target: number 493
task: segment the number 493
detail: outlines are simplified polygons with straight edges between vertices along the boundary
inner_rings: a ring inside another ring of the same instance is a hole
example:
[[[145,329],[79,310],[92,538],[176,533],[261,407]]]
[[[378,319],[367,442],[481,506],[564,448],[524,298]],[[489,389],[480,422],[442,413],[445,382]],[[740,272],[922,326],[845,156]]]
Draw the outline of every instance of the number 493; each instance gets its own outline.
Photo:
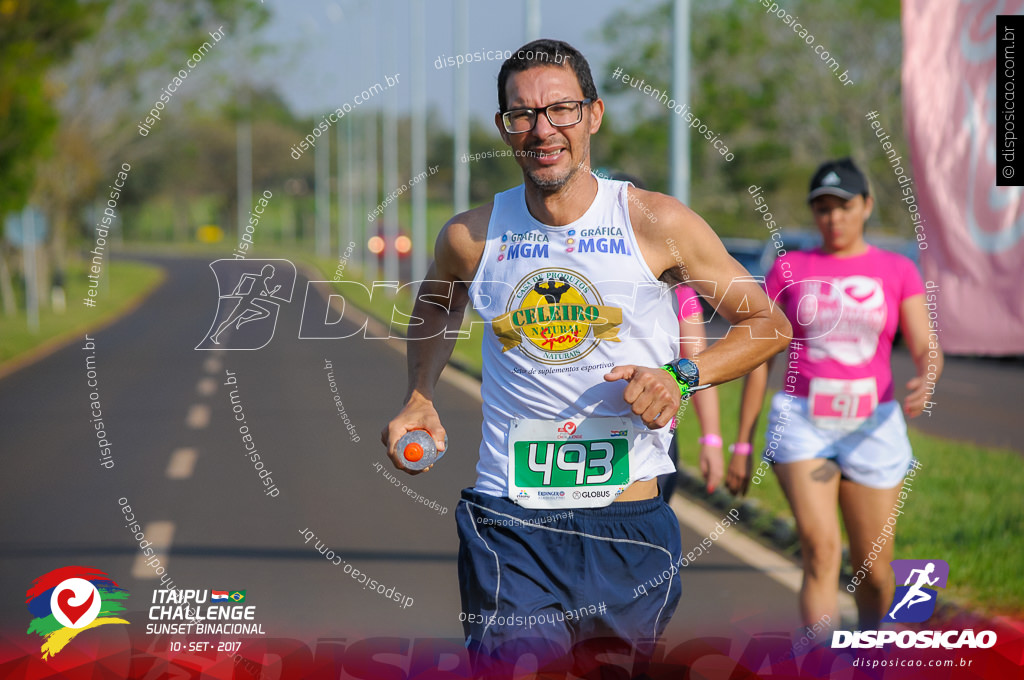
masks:
[[[577,442],[529,442],[527,461],[530,470],[543,475],[542,486],[551,486],[554,478],[557,486],[604,484],[611,479],[614,471],[613,460],[615,456],[615,448],[612,442],[604,441],[593,441],[586,444]]]

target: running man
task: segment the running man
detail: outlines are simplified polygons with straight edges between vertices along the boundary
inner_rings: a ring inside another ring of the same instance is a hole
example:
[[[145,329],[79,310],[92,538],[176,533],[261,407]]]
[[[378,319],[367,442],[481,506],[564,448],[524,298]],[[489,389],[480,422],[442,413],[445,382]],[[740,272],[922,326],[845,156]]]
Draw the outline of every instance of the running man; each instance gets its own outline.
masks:
[[[496,126],[523,171],[523,184],[495,196],[494,201],[451,218],[437,238],[434,260],[415,302],[408,349],[409,384],[404,406],[381,433],[393,465],[404,470],[395,442],[410,429],[427,429],[442,450],[446,433],[434,404],[434,387],[454,345],[466,308],[471,304],[484,320],[482,401],[484,419],[475,487],[464,490],[456,512],[460,541],[459,574],[464,631],[478,661],[513,661],[525,650],[559,661],[579,642],[599,637],[604,650],[612,637],[640,655],[649,655],[680,599],[681,538],[677,519],[658,494],[656,476],[674,471],[668,455],[669,428],[685,393],[740,377],[786,346],[791,328],[756,283],[732,282],[748,276],[702,219],[674,198],[598,177],[591,173],[590,139],[600,128],[604,111],[584,55],[562,41],[538,40],[524,46],[499,69]],[[679,336],[669,287],[658,279],[664,272],[688,281],[736,327],[733,332],[693,360],[677,359]],[[633,598],[635,585],[666,572],[667,582],[644,597]]]
[[[282,286],[278,284],[272,291],[268,288],[269,282],[273,277],[275,270],[273,265],[267,264],[261,270],[260,274],[244,274],[239,281],[229,297],[237,298],[236,306],[210,339],[215,344],[219,344],[218,337],[226,330],[233,325],[236,330],[247,323],[268,317],[272,310],[266,307],[263,298],[274,296]],[[243,293],[242,289],[244,284],[248,284]],[[258,289],[261,282],[262,290]]]
[[[925,585],[930,586],[935,584],[940,580],[938,575],[933,579],[928,578],[930,574],[934,572],[935,564],[930,561],[924,569],[917,569],[911,570],[903,586],[910,586],[910,582],[914,579],[914,574],[919,574],[917,581],[906,593],[903,599],[888,613],[888,618],[894,619],[894,615],[905,603],[908,609],[915,604],[931,600],[932,596],[922,591],[922,589]]]
[[[794,340],[788,354],[785,388],[772,398],[763,459],[771,463],[794,514],[801,543],[803,582],[799,597],[801,619],[808,628],[823,619],[839,622],[837,590],[841,563],[841,536],[836,506],[840,508],[849,539],[851,564],[875,564],[855,590],[860,630],[877,629],[894,594],[893,578],[887,566],[893,556],[893,540],[883,540],[877,559],[868,558],[898,500],[901,484],[913,460],[904,417],[919,417],[930,393],[925,378],[930,364],[938,377],[943,365],[941,349],[930,338],[924,284],[913,262],[901,255],[876,248],[864,241],[864,225],[874,207],[866,178],[849,158],[823,163],[812,177],[808,198],[811,213],[824,241],[820,248],[806,252],[788,252],[777,259],[765,279],[767,293],[784,309],[794,328]],[[771,362],[749,374],[744,389],[737,440],[727,472],[727,485],[732,493],[744,493],[752,477],[751,442],[765,393]],[[909,382],[902,406],[895,399],[890,357],[898,326],[918,372]]]

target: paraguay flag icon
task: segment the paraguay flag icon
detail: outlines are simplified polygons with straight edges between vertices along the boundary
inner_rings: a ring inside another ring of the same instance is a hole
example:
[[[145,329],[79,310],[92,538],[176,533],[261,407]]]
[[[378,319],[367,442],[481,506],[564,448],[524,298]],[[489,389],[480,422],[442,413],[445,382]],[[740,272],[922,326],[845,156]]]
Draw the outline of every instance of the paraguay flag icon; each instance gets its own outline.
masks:
[[[26,634],[35,634],[44,638],[41,650],[43,659],[56,655],[77,635],[86,630],[107,624],[128,624],[128,621],[112,615],[124,611],[124,601],[129,595],[128,591],[120,587],[105,573],[93,567],[69,566],[54,570],[36,579],[32,587],[26,593],[27,608],[34,617],[30,623]]]

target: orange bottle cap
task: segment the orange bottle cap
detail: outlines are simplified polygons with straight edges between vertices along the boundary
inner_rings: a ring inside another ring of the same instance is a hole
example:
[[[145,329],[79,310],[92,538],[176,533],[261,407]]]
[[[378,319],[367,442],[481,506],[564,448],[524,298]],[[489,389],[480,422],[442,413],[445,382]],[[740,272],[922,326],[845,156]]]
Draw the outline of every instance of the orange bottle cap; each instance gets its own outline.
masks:
[[[423,456],[424,451],[422,447],[419,443],[414,442],[407,444],[403,452],[405,459],[414,462],[419,461]]]

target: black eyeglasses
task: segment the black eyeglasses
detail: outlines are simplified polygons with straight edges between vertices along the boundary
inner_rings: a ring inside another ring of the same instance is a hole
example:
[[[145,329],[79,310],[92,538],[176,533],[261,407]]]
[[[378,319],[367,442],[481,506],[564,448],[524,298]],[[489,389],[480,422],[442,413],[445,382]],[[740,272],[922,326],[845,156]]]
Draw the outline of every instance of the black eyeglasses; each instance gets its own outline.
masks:
[[[539,115],[543,111],[552,127],[567,127],[579,123],[582,119],[582,105],[591,103],[593,99],[587,98],[582,100],[561,102],[538,108],[513,109],[502,113],[502,119],[505,130],[511,134],[525,133],[534,129]]]

